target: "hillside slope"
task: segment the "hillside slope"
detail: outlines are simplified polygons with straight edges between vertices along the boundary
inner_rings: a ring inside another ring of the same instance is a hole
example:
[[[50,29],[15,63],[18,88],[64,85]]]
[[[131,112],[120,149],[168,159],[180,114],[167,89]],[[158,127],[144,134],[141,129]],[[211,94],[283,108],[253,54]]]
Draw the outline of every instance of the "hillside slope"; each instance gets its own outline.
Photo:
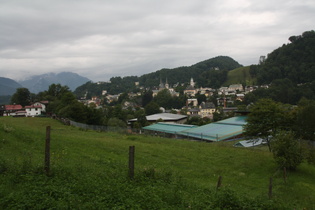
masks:
[[[3,77],[0,77],[0,96],[2,96],[13,95],[16,91],[17,88],[21,88],[22,86],[22,85],[11,79]]]
[[[145,74],[139,77],[138,76],[116,77],[111,78],[109,83],[98,84],[89,82],[77,88],[74,93],[78,96],[83,96],[87,92],[91,95],[101,95],[102,90],[107,90],[109,94],[116,94],[124,92],[133,92],[137,91],[139,87],[136,87],[135,82],[139,82],[139,86],[150,87],[158,87],[161,81],[164,83],[167,81],[170,85],[185,83],[189,84],[189,82],[192,77],[198,86],[207,87],[219,87],[225,82],[227,75],[228,71],[242,66],[238,62],[231,58],[227,56],[218,56],[213,58],[202,61],[190,66],[184,66],[171,69],[163,69],[147,74]]]
[[[232,147],[233,142],[209,143],[170,139],[140,135],[130,135],[114,133],[105,133],[80,130],[60,123],[51,119],[41,118],[21,118],[1,117],[0,122],[0,205],[1,209],[24,208],[80,208],[91,209],[118,208],[122,209],[129,208],[150,209],[154,208],[171,209],[193,208],[200,209],[220,207],[225,208],[241,208],[245,205],[250,209],[256,208],[275,209],[293,207],[299,209],[305,208],[310,209],[314,207],[313,202],[315,198],[315,184],[313,180],[315,172],[315,167],[303,164],[294,172],[288,172],[287,184],[283,182],[282,174],[275,166],[271,154],[264,148],[245,149]],[[51,175],[47,177],[43,175],[44,145],[45,133],[47,124],[51,126]],[[127,180],[128,168],[128,149],[130,145],[135,145],[135,177],[133,181]],[[276,199],[269,203],[268,190],[269,177],[273,177],[273,194]],[[221,174],[223,178],[222,186],[219,191],[215,191],[218,178]]]
[[[295,84],[300,84],[314,81],[315,79],[315,31],[306,31],[301,35],[288,37],[291,43],[285,44],[277,49],[270,53],[265,61],[260,65],[255,73],[257,74],[257,79],[259,84],[269,84],[273,81],[277,79],[289,79]]]
[[[257,79],[256,78],[251,76],[250,71],[250,66],[245,66],[247,67],[240,67],[232,70],[228,72],[227,79],[224,83],[223,86],[228,86],[232,84],[241,84],[249,86],[250,85],[255,85],[257,81]]]

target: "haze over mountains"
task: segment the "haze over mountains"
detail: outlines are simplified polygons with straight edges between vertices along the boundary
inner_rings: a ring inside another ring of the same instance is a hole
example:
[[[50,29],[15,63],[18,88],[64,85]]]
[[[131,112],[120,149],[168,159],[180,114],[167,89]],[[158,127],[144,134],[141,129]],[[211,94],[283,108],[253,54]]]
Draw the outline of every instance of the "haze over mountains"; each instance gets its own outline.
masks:
[[[31,77],[32,78],[23,81],[19,81],[19,82],[23,87],[28,88],[31,93],[37,93],[48,89],[49,86],[54,83],[56,84],[60,84],[64,86],[68,86],[72,91],[76,89],[79,86],[91,80],[89,79],[81,76],[75,73],[69,72],[62,72],[60,73],[49,73]]]
[[[16,91],[16,89],[22,87],[22,85],[13,80],[8,78],[0,77],[0,95],[13,95]]]
[[[47,90],[50,85],[54,83],[56,84],[60,84],[64,86],[68,86],[72,91],[76,89],[79,86],[91,80],[89,79],[81,76],[75,73],[69,72],[62,72],[60,73],[50,73],[39,75],[33,76],[30,78],[22,81],[18,81],[18,82],[8,78],[0,77],[0,95],[13,95],[15,92],[17,88],[24,87],[28,89],[31,93],[35,93],[36,94],[42,91],[43,91]]]

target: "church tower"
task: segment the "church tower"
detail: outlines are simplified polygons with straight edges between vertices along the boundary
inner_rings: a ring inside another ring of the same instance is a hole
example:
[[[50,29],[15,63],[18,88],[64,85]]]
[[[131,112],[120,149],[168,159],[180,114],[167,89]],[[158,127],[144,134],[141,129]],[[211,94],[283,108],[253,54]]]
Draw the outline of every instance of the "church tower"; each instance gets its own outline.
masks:
[[[169,86],[167,78],[166,79],[165,88],[168,89],[169,89]]]
[[[163,83],[161,78],[160,78],[159,91],[163,90],[164,88],[165,90],[165,85]]]
[[[190,82],[190,86],[194,87],[195,85],[194,80],[193,82],[193,78],[191,78]]]

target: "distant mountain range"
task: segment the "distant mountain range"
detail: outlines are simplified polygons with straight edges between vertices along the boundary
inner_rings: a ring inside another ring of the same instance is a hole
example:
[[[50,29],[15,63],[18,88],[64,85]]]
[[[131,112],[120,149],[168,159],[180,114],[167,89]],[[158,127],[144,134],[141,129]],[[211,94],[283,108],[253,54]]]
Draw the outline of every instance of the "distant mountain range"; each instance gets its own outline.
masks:
[[[63,72],[59,73],[49,73],[40,75],[32,76],[31,78],[17,82],[13,80],[8,78],[0,77],[0,96],[3,95],[13,95],[16,91],[17,88],[25,87],[26,88],[32,93],[36,94],[43,91],[48,90],[49,86],[54,83],[56,84],[60,84],[64,86],[68,86],[72,91],[76,89],[77,87],[82,85],[91,80],[89,79],[81,76],[75,73],[69,72]]]
[[[16,91],[16,89],[22,87],[22,85],[13,80],[8,78],[0,77],[0,95],[13,95]]]
[[[59,73],[50,73],[34,76],[29,79],[25,80],[19,82],[23,87],[28,88],[31,93],[35,93],[36,94],[39,92],[47,90],[51,84],[60,84],[64,86],[68,86],[72,91],[76,89],[79,86],[91,80],[89,79],[81,76],[75,73],[67,72],[63,72]]]

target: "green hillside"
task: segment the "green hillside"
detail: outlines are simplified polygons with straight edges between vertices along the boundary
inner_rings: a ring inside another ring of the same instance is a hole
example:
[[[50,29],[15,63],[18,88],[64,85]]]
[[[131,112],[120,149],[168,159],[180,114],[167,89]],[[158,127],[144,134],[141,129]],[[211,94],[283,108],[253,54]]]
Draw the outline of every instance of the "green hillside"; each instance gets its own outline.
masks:
[[[230,57],[226,56],[218,56],[213,58],[202,61],[190,66],[183,66],[171,69],[166,69],[166,68],[140,76],[114,77],[110,78],[110,83],[102,83],[100,84],[89,82],[77,88],[74,92],[76,95],[81,97],[88,92],[89,96],[101,95],[102,90],[107,90],[111,94],[116,94],[124,92],[135,92],[139,90],[135,85],[135,82],[139,82],[140,86],[151,87],[158,86],[161,81],[165,83],[167,78],[168,83],[172,85],[179,83],[188,83],[192,77],[199,87],[213,87],[217,88],[221,86],[226,79],[227,73],[228,71],[242,66],[239,63]]]
[[[251,149],[237,148],[232,146],[233,142],[210,143],[170,139],[140,135],[136,135],[87,131],[64,125],[51,119],[43,118],[22,118],[0,117],[0,209],[70,209],[182,209],[186,208],[201,209],[227,208],[232,209],[301,209],[314,209],[315,191],[315,185],[314,181],[315,167],[303,163],[296,171],[287,173],[287,183],[284,182],[282,172],[276,168],[271,154],[263,147]],[[48,177],[43,174],[45,131],[47,125],[51,125],[51,175]],[[132,181],[127,178],[128,168],[128,149],[131,144],[135,146],[135,177]],[[273,177],[273,200],[268,199],[269,177]],[[219,176],[223,176],[222,187],[216,192],[216,187]]]
[[[257,80],[256,78],[255,78],[250,75],[250,66],[245,66],[247,67],[240,67],[235,69],[228,72],[227,79],[223,86],[227,86],[233,84],[238,84],[251,85],[255,85]]]
[[[291,80],[295,84],[302,84],[315,81],[315,30],[310,31],[306,31],[300,35],[296,36],[292,36],[288,38],[291,43],[284,44],[280,47],[269,53],[267,58],[257,69],[257,79],[259,84],[270,84],[275,80],[288,78],[287,79]]]

